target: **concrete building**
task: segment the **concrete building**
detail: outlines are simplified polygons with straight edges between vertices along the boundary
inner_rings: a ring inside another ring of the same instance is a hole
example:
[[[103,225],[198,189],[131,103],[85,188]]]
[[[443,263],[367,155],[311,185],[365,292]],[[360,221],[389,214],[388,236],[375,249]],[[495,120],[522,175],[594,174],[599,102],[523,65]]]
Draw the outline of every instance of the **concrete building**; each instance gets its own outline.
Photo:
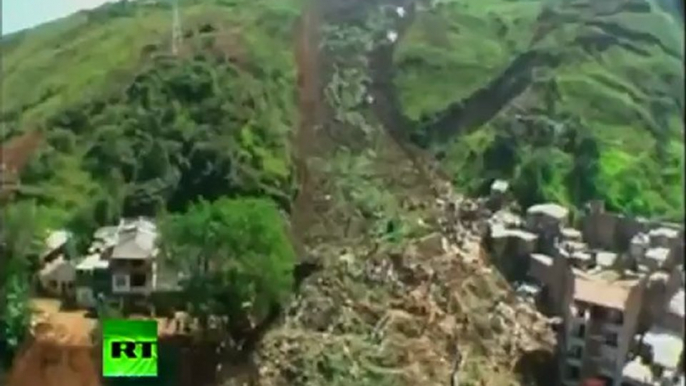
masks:
[[[582,380],[594,377],[604,379],[609,386],[620,386],[622,379],[622,374],[632,341],[637,328],[643,293],[642,283],[638,281],[607,281],[600,278],[577,274],[574,281],[573,300],[565,320],[566,334],[562,370],[562,381],[564,385],[575,386]]]
[[[659,323],[660,326],[680,336],[684,336],[684,322],[685,324],[684,315],[685,306],[684,304],[685,300],[684,289],[682,288],[673,294],[670,298],[665,311],[664,315],[660,318]]]
[[[529,232],[519,229],[508,229],[500,224],[494,224],[489,229],[490,235],[488,239],[488,247],[489,253],[493,262],[503,274],[507,278],[512,281],[520,281],[525,278],[530,260],[530,255],[535,251],[537,236]]]
[[[486,205],[490,210],[497,211],[503,207],[507,202],[509,198],[508,196],[509,184],[507,181],[501,180],[495,180],[491,186],[490,195],[487,201]]]
[[[622,375],[623,379],[621,386],[676,386],[683,382],[683,351],[684,345],[682,336],[657,325],[645,333],[641,340],[642,351],[649,354],[644,356],[637,356],[624,367]]]
[[[107,259],[102,259],[100,254],[92,254],[83,259],[76,267],[76,301],[79,306],[86,308],[92,308],[96,306],[96,300],[99,294],[106,295],[111,295],[111,276],[109,272],[109,265],[110,261]]]
[[[119,232],[117,242],[112,251],[110,258],[110,270],[112,274],[112,295],[133,295],[137,294],[148,295],[153,291],[155,284],[155,258],[157,254],[156,240],[157,232],[155,225],[150,221],[142,219],[123,224]]]

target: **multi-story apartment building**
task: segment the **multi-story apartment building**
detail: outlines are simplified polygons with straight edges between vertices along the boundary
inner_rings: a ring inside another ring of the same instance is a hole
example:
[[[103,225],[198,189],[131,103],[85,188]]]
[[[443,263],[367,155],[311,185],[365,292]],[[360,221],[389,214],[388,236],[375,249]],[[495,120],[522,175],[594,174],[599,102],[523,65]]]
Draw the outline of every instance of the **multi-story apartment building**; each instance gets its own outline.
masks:
[[[565,329],[564,350],[561,356],[562,364],[562,383],[566,386],[576,386],[585,379],[596,378],[604,380],[607,386],[620,386],[622,379],[621,375],[638,325],[638,318],[641,307],[643,291],[643,283],[638,280],[609,282],[596,277],[587,277],[577,274],[574,283],[573,299],[565,319]]]

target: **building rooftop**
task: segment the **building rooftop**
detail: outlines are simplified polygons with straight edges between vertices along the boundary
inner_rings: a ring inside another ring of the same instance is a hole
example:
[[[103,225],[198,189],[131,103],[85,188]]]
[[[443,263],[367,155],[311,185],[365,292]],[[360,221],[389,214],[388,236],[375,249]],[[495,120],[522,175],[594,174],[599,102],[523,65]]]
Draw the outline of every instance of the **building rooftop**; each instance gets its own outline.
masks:
[[[660,237],[673,238],[677,238],[679,234],[679,231],[671,228],[663,227],[659,227],[661,228],[654,229],[649,232],[649,236],[652,237]]]
[[[660,263],[664,262],[668,259],[670,252],[670,250],[666,248],[660,247],[654,247],[656,248],[651,248],[647,250],[645,256],[646,258]]]
[[[531,254],[531,258],[540,264],[548,267],[552,267],[553,263],[552,257],[546,255],[540,254]]]
[[[638,233],[632,237],[631,242],[632,244],[643,245],[649,245],[650,241],[648,234],[644,233]]]
[[[588,261],[591,260],[591,255],[588,253],[580,251],[576,251],[569,257],[576,260],[584,261]]]
[[[635,281],[619,281],[611,282],[597,278],[593,278],[588,276],[584,277],[576,275],[574,285],[574,300],[619,310],[623,310],[630,294],[631,286],[635,284]]]
[[[73,266],[71,262],[66,260],[62,257],[60,257],[46,264],[40,271],[39,275],[41,276],[50,275],[56,272],[61,269],[71,269],[68,267]]]
[[[505,192],[507,191],[509,187],[509,183],[507,181],[501,180],[495,180],[492,184],[491,186],[491,190],[498,192]]]
[[[566,239],[571,240],[575,240],[580,241],[582,237],[582,235],[580,231],[576,229],[572,228],[563,228],[561,232],[563,237]]]
[[[596,253],[596,261],[597,265],[601,267],[606,268],[613,266],[617,258],[617,254],[611,252],[601,251]]]
[[[684,345],[682,337],[662,327],[657,326],[650,329],[644,336],[643,342],[652,347],[653,355],[653,362],[662,366],[667,369],[675,369],[677,368],[681,353]]]
[[[100,255],[96,254],[92,254],[94,255],[89,255],[84,258],[76,267],[77,270],[84,270],[103,269],[107,269],[109,266],[109,261],[100,258]]]
[[[641,358],[637,357],[630,362],[626,363],[622,372],[623,378],[639,382],[640,383],[648,384],[652,383],[653,377],[652,371],[649,366],[641,362]]]
[[[107,227],[102,227],[97,230],[94,234],[94,238],[102,240],[108,240],[116,237],[118,231],[118,227],[116,226],[105,226]]]
[[[131,231],[124,231],[120,233],[118,241],[112,252],[111,259],[147,259],[154,256],[156,249],[156,233],[140,229],[136,229]]]
[[[505,238],[512,237],[519,238],[526,241],[532,241],[536,240],[538,236],[532,233],[523,230],[517,229],[508,229],[503,226],[499,224],[495,224],[492,228],[491,236],[494,238]]]
[[[681,317],[684,318],[685,310],[684,299],[685,301],[684,290],[683,287],[673,295],[668,305],[668,310],[672,313]]]
[[[44,253],[48,253],[54,250],[63,246],[69,239],[71,235],[68,231],[64,230],[60,230],[56,231],[52,231],[48,236],[45,241],[45,247],[46,249]]]
[[[544,215],[552,217],[558,220],[562,220],[566,218],[570,211],[566,208],[557,204],[551,203],[547,203],[545,204],[540,204],[534,205],[528,208],[527,213],[532,214]]]
[[[155,224],[147,218],[140,217],[135,219],[126,219],[122,220],[118,229],[117,241],[111,256],[112,259],[148,259],[156,254],[156,249],[157,230]]]

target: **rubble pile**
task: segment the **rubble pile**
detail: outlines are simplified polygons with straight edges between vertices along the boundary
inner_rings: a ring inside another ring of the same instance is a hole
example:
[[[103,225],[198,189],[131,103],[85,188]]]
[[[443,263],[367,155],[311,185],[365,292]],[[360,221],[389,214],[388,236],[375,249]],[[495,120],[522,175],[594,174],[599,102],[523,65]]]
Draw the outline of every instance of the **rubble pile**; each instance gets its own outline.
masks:
[[[345,373],[348,384],[354,379],[357,385],[376,384],[446,384],[453,374],[456,348],[465,355],[463,381],[471,380],[487,386],[516,384],[517,376],[512,374],[519,358],[526,352],[537,350],[552,350],[555,343],[549,320],[535,311],[534,307],[513,295],[508,284],[483,258],[480,245],[481,232],[490,213],[482,200],[469,200],[455,195],[447,188],[435,202],[431,213],[439,213],[438,219],[424,219],[425,223],[438,223],[438,228],[432,233],[410,240],[391,250],[376,250],[370,247],[345,245],[320,247],[311,254],[323,257],[324,268],[305,282],[298,296],[289,308],[283,325],[267,335],[259,352],[259,371],[264,385],[277,385],[283,378],[302,385],[336,384],[339,372]]]

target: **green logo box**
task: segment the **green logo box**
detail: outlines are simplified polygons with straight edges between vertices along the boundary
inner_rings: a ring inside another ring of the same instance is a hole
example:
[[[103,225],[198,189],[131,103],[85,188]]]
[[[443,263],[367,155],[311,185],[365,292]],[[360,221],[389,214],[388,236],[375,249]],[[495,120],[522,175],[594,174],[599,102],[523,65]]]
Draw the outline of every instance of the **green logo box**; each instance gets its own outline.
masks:
[[[103,321],[102,327],[103,341],[103,377],[154,377],[158,376],[157,335],[157,320],[138,320],[112,319]]]

